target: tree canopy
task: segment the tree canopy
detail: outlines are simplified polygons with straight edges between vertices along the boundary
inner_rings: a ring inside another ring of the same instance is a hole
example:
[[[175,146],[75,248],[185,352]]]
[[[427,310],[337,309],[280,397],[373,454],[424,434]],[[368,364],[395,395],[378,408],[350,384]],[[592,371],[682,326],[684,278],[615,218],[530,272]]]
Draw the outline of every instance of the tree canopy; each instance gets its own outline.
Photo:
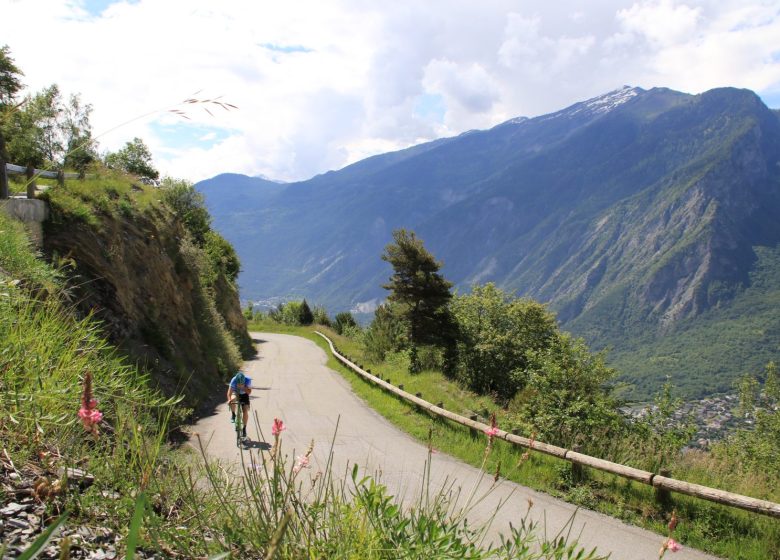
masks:
[[[470,294],[458,295],[453,299],[451,307],[459,328],[457,377],[475,391],[484,394],[494,394],[502,400],[509,399],[527,383],[528,352],[540,350],[548,346],[558,331],[554,316],[541,304],[532,300],[515,298],[490,283],[485,285],[474,285]]]
[[[105,158],[106,164],[110,167],[123,170],[129,173],[155,180],[159,178],[159,172],[153,167],[151,152],[141,138],[136,137],[131,141],[127,142],[123,148],[116,152],[107,154]]]
[[[23,74],[16,65],[10,53],[10,48],[5,44],[0,50],[0,111],[5,107],[13,104],[17,93],[21,90],[22,86],[20,78]]]
[[[427,344],[448,347],[454,345],[455,335],[455,325],[448,308],[452,295],[450,291],[452,284],[438,272],[442,265],[425,248],[422,241],[411,230],[399,229],[393,232],[394,243],[388,244],[381,258],[390,263],[394,271],[387,284],[382,286],[391,292],[387,299],[397,306],[408,327],[408,338],[412,352],[411,370],[416,370],[418,366],[416,359],[416,346]]]
[[[22,86],[20,79],[22,73],[11,58],[9,46],[3,46],[0,51],[0,148],[2,155],[13,163],[38,167],[52,167],[61,168],[66,166],[81,172],[97,157],[90,123],[91,105],[83,103],[79,95],[71,95],[65,98],[57,85],[53,84],[34,94],[27,95],[20,103],[16,104],[16,97]]]

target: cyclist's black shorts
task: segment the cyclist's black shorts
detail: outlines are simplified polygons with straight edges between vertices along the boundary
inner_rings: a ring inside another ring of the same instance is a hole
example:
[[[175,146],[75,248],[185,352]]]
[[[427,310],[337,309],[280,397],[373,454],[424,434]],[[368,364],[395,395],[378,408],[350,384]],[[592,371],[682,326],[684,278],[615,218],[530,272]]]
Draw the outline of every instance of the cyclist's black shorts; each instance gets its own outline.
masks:
[[[240,394],[238,395],[239,399],[239,403],[243,405],[249,406],[250,402],[249,401],[249,395],[245,393],[244,394]]]

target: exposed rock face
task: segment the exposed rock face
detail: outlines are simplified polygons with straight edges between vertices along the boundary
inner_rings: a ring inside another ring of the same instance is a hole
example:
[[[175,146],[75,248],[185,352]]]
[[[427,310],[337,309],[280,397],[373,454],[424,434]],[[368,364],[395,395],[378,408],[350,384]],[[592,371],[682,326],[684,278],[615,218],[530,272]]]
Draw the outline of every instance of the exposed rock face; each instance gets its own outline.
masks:
[[[101,225],[97,229],[81,222],[60,222],[55,210],[51,221],[46,223],[44,246],[46,254],[55,261],[68,266],[73,304],[82,314],[90,313],[104,324],[107,337],[133,359],[150,369],[163,389],[168,393],[183,392],[192,404],[214,389],[238,364],[240,357],[233,338],[247,348],[248,335],[236,291],[225,278],[221,278],[214,288],[217,295],[213,301],[199,279],[196,250],[186,238],[182,225],[166,211],[157,208],[150,213],[129,218],[101,215]]]
[[[214,225],[235,247],[243,263],[242,296],[265,301],[285,296],[304,297],[335,312],[387,297],[381,286],[391,271],[379,257],[396,227],[412,228],[444,266],[441,272],[462,291],[477,283],[493,282],[509,291],[550,304],[565,329],[582,336],[595,348],[635,349],[676,332],[717,309],[723,310],[722,321],[732,322],[746,314],[725,312],[751,285],[751,276],[760,268],[759,255],[772,253],[780,241],[780,121],[753,92],[724,87],[693,96],[661,88],[626,88],[535,119],[513,119],[498,126],[367,159],[306,181],[279,186],[247,178],[223,176],[198,184],[214,214]],[[702,379],[730,359],[729,370],[764,367],[756,360],[776,359],[778,347],[757,336],[702,359],[674,358],[675,369],[698,360]],[[711,323],[709,332],[689,338],[699,347],[711,345],[718,330]],[[754,332],[774,332],[768,311],[750,329]],[[751,302],[771,302],[773,298],[752,293]],[[649,362],[645,357],[631,361],[630,368]],[[684,357],[685,352],[675,348],[664,353]],[[657,371],[661,378],[678,370]]]

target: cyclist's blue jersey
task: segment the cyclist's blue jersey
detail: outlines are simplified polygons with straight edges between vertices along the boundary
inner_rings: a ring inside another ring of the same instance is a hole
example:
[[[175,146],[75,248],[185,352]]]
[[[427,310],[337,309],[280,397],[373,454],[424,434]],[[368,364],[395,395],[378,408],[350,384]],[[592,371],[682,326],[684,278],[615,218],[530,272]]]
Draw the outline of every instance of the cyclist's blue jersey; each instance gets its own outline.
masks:
[[[238,374],[235,375],[230,382],[230,388],[234,391],[240,394],[244,394],[245,392],[243,389],[239,390],[237,386],[236,378]],[[245,375],[245,387],[251,388],[251,378]]]

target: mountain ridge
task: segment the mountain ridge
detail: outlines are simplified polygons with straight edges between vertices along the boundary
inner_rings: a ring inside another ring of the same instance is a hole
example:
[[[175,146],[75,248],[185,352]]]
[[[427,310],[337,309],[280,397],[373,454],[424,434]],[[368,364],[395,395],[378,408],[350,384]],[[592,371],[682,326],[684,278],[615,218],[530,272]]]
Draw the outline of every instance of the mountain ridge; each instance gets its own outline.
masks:
[[[413,228],[444,264],[443,273],[463,291],[475,282],[492,281],[511,291],[548,303],[565,328],[585,337],[594,347],[630,347],[630,340],[651,331],[660,339],[673,334],[676,326],[711,309],[727,306],[750,285],[750,272],[757,261],[755,248],[780,244],[780,227],[774,217],[780,208],[780,119],[752,91],[721,87],[694,96],[663,88],[641,89],[628,86],[540,117],[511,119],[492,128],[375,156],[335,171],[265,193],[257,206],[246,200],[232,209],[215,183],[198,184],[215,219],[215,225],[235,245],[247,268],[241,277],[242,297],[257,300],[274,296],[305,297],[333,309],[369,310],[385,296],[380,287],[390,272],[379,258],[395,227]],[[250,216],[252,223],[239,233],[235,223]]]

